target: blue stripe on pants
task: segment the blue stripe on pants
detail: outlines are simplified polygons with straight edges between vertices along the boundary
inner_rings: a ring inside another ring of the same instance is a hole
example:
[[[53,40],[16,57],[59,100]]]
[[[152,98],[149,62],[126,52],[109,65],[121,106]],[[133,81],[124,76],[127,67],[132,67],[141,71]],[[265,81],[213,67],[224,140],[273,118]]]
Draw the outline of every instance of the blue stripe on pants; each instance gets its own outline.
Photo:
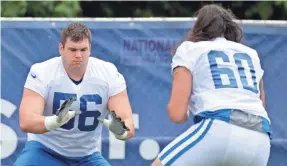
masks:
[[[199,127],[190,134],[188,135],[173,146],[161,156],[160,157],[159,159],[162,161],[166,157],[173,151],[180,146],[189,139],[197,133],[202,127],[205,122],[205,119],[203,119]]]
[[[208,123],[207,127],[203,133],[193,142],[187,146],[178,153],[166,163],[167,166],[171,165],[173,163],[182,155],[187,151],[197,144],[199,142],[202,140],[209,130],[213,122],[213,120],[212,120]]]

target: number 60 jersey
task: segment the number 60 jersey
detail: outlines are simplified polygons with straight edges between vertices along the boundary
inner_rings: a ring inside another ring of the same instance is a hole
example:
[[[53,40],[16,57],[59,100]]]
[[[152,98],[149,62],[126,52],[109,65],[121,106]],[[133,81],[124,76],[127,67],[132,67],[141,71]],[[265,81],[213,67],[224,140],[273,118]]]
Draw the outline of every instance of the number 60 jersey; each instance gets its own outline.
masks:
[[[54,115],[64,101],[71,96],[76,96],[77,102],[73,102],[72,109],[77,109],[82,111],[82,113],[69,121],[69,122],[57,129],[43,134],[28,134],[28,140],[38,141],[47,147],[62,155],[70,157],[79,157],[89,155],[98,150],[99,152],[98,145],[102,130],[102,124],[98,122],[97,118],[100,116],[107,116],[107,104],[109,97],[110,97],[119,93],[126,89],[126,85],[124,77],[118,72],[116,67],[111,63],[100,60],[96,58],[90,57],[89,60],[86,72],[81,83],[77,84],[70,79],[63,67],[61,57],[56,57],[41,63],[34,64],[31,68],[24,87],[30,89],[40,94],[44,98],[46,103],[43,115],[46,116],[50,116]]]
[[[192,111],[195,115],[205,111],[214,111],[222,109],[239,109],[248,113],[265,117],[270,121],[260,98],[259,84],[262,78],[264,70],[261,67],[259,58],[257,53],[255,50],[241,44],[226,40],[225,38],[216,38],[215,40],[209,41],[194,42],[186,41],[184,42],[178,47],[177,51],[172,60],[172,70],[178,66],[184,66],[192,73],[193,79],[193,86],[190,107]]]

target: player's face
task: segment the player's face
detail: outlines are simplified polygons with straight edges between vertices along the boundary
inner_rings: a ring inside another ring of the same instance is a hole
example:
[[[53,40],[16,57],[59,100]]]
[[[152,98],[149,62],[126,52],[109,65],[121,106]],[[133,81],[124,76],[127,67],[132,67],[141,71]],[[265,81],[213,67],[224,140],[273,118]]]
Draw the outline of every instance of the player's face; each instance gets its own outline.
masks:
[[[71,41],[70,38],[68,38],[64,46],[60,43],[59,48],[60,53],[63,59],[63,62],[66,67],[73,71],[85,69],[86,65],[87,65],[90,54],[90,43],[88,39],[86,38],[83,39],[83,40],[76,42]]]

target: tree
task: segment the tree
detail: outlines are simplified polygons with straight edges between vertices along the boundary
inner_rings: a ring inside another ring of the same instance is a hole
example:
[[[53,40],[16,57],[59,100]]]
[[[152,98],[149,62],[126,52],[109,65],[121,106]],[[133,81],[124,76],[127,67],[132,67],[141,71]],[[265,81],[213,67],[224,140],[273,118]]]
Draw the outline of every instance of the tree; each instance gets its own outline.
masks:
[[[85,1],[80,3],[83,10],[83,15],[86,17],[192,17],[197,10],[204,4],[214,3],[222,5],[223,7],[231,9],[235,15],[239,19],[264,19],[283,20],[287,20],[287,1],[234,1],[230,2],[226,1],[219,2],[219,1],[214,2],[206,1],[145,1],[123,2],[97,2]]]
[[[246,16],[248,17],[252,17],[252,15],[254,15],[258,14],[260,17],[260,18],[264,20],[269,19],[274,19],[276,10],[280,12],[281,10],[282,12],[281,18],[282,20],[285,19],[286,21],[287,17],[287,1],[260,1],[255,5],[248,9],[245,13]]]
[[[79,1],[1,1],[1,16],[4,17],[77,17],[81,16],[81,7]]]
[[[19,17],[24,16],[27,10],[27,2],[25,1],[18,1],[20,2],[14,1],[4,1],[6,2],[1,1],[1,16],[4,17]]]
[[[194,2],[196,1],[135,1],[131,2],[119,1],[110,2],[110,1],[105,2],[93,1],[21,1],[1,1],[1,11],[2,17],[192,17],[197,10],[204,4],[213,3],[220,4],[223,6],[232,10],[238,19],[260,19],[287,20],[287,1],[234,1],[230,2],[224,1],[220,2],[202,1]]]

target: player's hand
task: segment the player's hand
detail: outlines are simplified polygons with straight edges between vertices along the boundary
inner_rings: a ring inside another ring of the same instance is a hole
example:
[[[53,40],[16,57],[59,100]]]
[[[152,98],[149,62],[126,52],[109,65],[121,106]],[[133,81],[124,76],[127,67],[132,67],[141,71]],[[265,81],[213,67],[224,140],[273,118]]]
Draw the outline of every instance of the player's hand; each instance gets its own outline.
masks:
[[[45,118],[45,125],[48,131],[49,130],[55,130],[55,129],[60,127],[68,122],[68,121],[81,113],[81,111],[71,111],[70,108],[73,103],[74,102],[76,101],[76,97],[69,97],[61,106],[58,110],[57,109],[56,115],[48,117]]]
[[[110,116],[111,114],[111,120],[105,119],[101,117],[98,118],[98,120],[102,123],[114,134],[117,139],[122,140],[126,140],[128,137],[128,132],[130,129],[126,126],[124,121],[120,120],[122,119],[116,115],[115,111],[111,111]]]
[[[71,97],[67,99],[61,106],[56,113],[57,118],[57,122],[60,123],[66,124],[64,123],[66,123],[71,119],[82,112],[78,111],[70,111],[70,108],[73,102],[76,101],[76,97]]]

